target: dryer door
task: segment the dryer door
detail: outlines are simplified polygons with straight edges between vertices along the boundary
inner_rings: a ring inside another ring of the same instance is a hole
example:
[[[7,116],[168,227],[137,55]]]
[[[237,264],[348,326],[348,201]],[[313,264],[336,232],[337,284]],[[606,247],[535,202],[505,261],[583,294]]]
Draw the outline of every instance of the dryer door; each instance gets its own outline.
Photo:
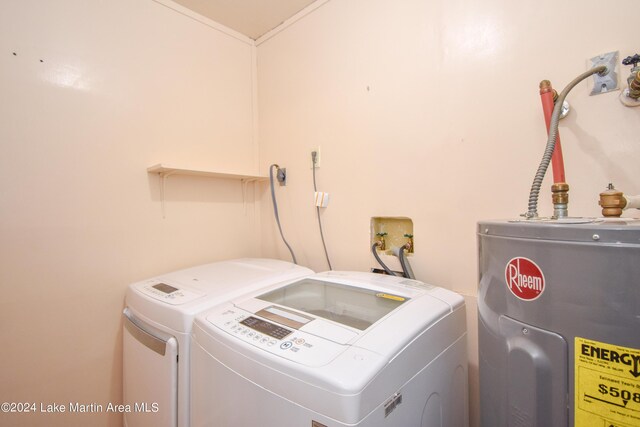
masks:
[[[123,349],[123,398],[125,407],[124,420],[125,427],[177,427],[177,417],[178,345],[176,338],[156,329],[137,318],[126,308],[124,312]]]

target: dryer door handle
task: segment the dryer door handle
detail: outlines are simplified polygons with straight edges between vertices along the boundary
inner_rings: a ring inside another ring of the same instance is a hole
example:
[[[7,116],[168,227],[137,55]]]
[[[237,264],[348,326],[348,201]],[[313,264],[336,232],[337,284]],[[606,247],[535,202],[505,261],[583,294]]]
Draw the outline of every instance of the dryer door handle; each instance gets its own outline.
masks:
[[[124,325],[127,330],[135,339],[148,348],[157,353],[164,356],[166,352],[167,343],[171,336],[155,329],[135,317],[127,307],[123,310]]]

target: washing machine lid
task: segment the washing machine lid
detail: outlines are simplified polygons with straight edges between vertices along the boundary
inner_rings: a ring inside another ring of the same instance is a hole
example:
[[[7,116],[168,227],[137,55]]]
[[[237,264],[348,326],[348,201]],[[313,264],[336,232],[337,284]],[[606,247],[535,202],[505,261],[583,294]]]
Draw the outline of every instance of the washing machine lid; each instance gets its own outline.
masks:
[[[363,331],[379,320],[412,298],[382,291],[347,285],[317,278],[305,278],[259,295],[255,298],[296,310],[346,326]],[[283,311],[273,306],[266,309],[267,313],[273,313],[285,319],[290,317],[290,311]],[[293,321],[301,326],[314,319],[304,316],[294,316]]]
[[[280,284],[233,301],[234,306],[247,312],[290,329],[299,331],[341,345],[363,348],[391,357],[426,328],[438,321],[464,302],[461,296],[445,290],[413,280],[367,273],[341,272],[326,272],[296,280],[287,284]]]
[[[245,293],[258,290],[270,285],[288,282],[295,279],[313,274],[310,269],[280,260],[244,258],[211,263],[169,273],[131,284],[127,290],[126,305],[138,316],[158,327],[166,327],[176,332],[189,333],[195,315],[209,308],[223,303]]]

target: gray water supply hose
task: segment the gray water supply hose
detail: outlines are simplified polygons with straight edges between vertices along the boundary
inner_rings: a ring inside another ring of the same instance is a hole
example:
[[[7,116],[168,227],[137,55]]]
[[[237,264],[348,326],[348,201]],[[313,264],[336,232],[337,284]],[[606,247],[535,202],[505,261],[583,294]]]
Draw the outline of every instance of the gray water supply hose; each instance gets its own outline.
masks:
[[[405,253],[406,247],[401,247],[396,249],[393,249],[393,253],[398,257],[404,274],[407,278],[415,280],[415,276],[407,258]]]
[[[530,192],[527,212],[524,216],[528,219],[538,218],[537,208],[539,192],[554,151],[557,137],[559,121],[563,103],[569,92],[579,83],[583,80],[596,73],[602,76],[606,75],[609,71],[607,67],[603,65],[591,69],[578,76],[565,87],[558,97],[555,103],[551,118],[548,138],[544,154],[533,181]]]
[[[388,275],[395,276],[399,276],[391,270],[386,266],[378,255],[376,249],[378,247],[379,243],[377,242],[372,245],[371,250],[373,255],[379,264],[384,270]]]
[[[291,247],[284,237],[282,229],[280,222],[275,194],[274,185],[273,168],[279,169],[279,166],[276,164],[272,164],[269,169],[270,185],[271,194],[274,211],[274,215],[277,223],[280,234],[283,241],[290,252],[294,264],[298,264],[294,253]]]

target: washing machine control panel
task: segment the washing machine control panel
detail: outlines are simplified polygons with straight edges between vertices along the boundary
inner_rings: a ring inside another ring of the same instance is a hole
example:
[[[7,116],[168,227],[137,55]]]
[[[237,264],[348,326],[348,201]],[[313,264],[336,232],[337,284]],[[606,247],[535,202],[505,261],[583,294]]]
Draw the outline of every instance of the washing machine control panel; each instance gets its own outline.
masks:
[[[177,287],[177,286],[156,280],[151,280],[144,283],[137,290],[150,297],[172,305],[180,305],[201,297],[203,294],[195,291]]]
[[[249,327],[259,332],[269,336],[280,340],[292,333],[292,330],[287,329],[279,326],[267,321],[257,318],[253,316],[249,316],[243,320],[239,322],[239,323]]]
[[[218,328],[233,340],[239,340],[265,351],[308,366],[321,366],[332,360],[339,354],[346,350],[346,347],[312,334],[291,328],[284,327],[245,311],[234,307],[215,314],[207,315],[207,321]]]

